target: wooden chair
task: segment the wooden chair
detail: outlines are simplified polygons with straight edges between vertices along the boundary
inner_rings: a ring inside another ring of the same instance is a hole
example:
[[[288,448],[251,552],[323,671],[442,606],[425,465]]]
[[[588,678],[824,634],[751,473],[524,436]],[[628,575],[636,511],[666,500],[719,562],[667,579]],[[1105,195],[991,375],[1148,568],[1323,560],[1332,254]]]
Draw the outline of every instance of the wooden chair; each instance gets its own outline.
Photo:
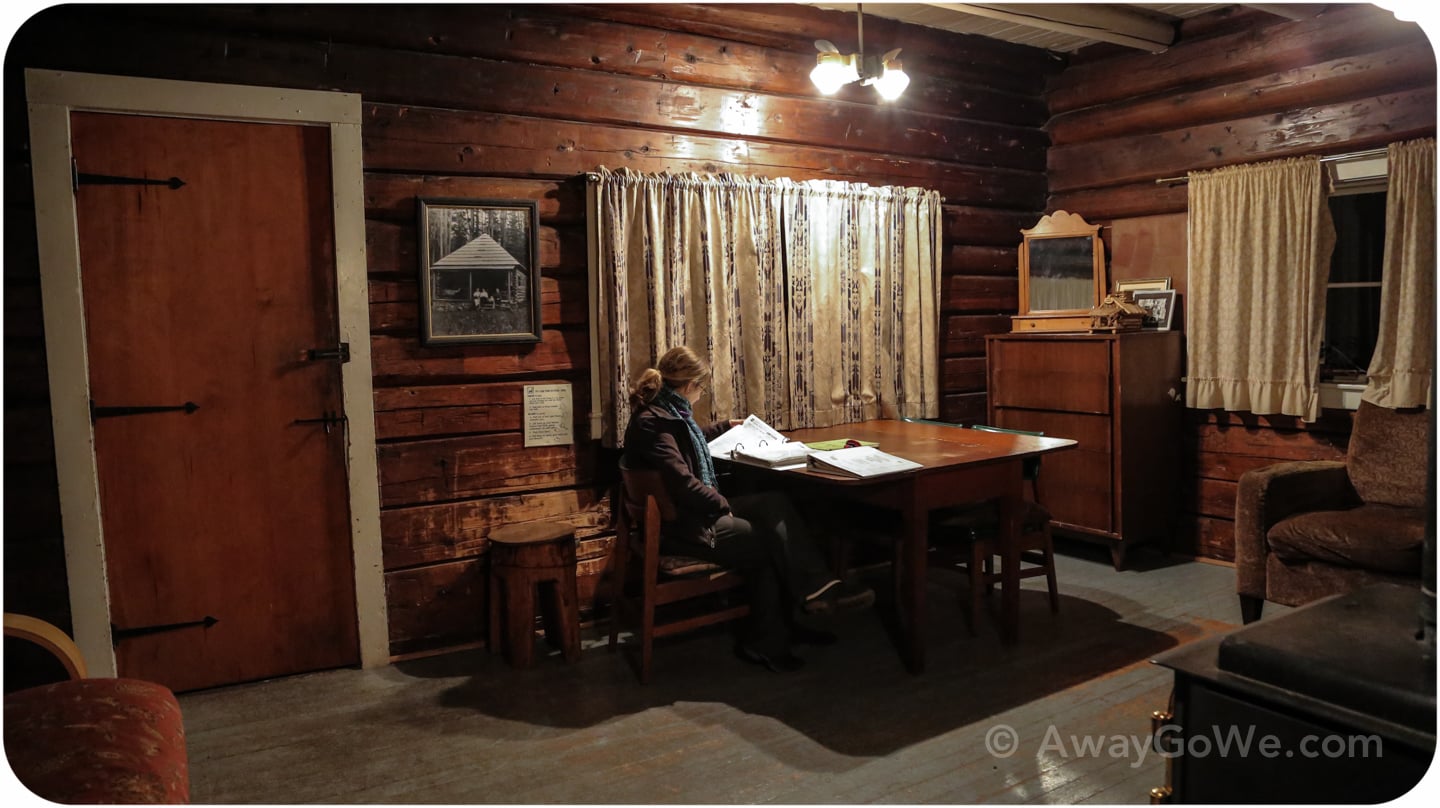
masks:
[[[717,607],[703,601],[742,587],[745,581],[739,574],[712,563],[686,557],[661,555],[660,548],[661,523],[675,516],[675,510],[657,471],[630,469],[621,464],[621,483],[612,499],[612,509],[616,516],[616,541],[614,555],[613,603],[608,648],[616,649],[622,620],[635,624],[640,645],[636,670],[642,684],[650,682],[654,644],[657,639],[744,617],[750,612],[748,604],[723,602]],[[684,608],[684,615],[669,614]]]
[[[941,513],[931,521],[930,565],[963,571],[969,579],[969,601],[968,616],[970,633],[974,635],[983,595],[988,594],[1001,579],[1001,572],[994,568],[994,558],[1003,554],[999,543],[999,512],[996,503],[983,503]],[[1032,498],[1024,501],[1020,537],[1020,578],[1046,576],[1052,613],[1058,613],[1059,601],[1054,562],[1053,539],[1050,526],[1051,514],[1038,501],[1039,457],[1025,460],[1023,475],[1030,484]],[[1043,433],[979,425],[973,425],[975,430],[1039,436]]]

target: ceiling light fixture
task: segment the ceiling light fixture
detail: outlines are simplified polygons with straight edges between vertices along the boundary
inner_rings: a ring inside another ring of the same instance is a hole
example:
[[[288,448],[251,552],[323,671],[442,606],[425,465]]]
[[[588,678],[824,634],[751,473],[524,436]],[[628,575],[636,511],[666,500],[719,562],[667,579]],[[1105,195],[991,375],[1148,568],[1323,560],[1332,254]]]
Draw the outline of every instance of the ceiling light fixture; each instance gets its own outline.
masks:
[[[900,48],[893,49],[880,57],[865,57],[863,38],[863,6],[857,3],[858,53],[842,54],[834,44],[827,40],[816,40],[815,45],[818,51],[816,67],[810,73],[811,80],[823,95],[832,95],[844,85],[858,81],[863,85],[873,86],[885,101],[894,100],[904,92],[910,81],[899,58]]]

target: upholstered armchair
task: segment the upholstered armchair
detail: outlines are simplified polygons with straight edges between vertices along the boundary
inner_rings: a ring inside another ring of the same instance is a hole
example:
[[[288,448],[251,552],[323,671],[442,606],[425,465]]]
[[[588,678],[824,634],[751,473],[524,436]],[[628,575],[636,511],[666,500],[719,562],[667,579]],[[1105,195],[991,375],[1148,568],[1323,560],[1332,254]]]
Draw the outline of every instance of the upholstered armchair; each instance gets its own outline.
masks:
[[[1427,516],[1436,507],[1427,490],[1432,415],[1428,410],[1392,410],[1363,402],[1357,411],[1345,461],[1289,461],[1249,471],[1240,477],[1235,519],[1235,559],[1242,618],[1247,624],[1259,618],[1265,600],[1295,607],[1327,595],[1347,592],[1378,581],[1419,585]]]

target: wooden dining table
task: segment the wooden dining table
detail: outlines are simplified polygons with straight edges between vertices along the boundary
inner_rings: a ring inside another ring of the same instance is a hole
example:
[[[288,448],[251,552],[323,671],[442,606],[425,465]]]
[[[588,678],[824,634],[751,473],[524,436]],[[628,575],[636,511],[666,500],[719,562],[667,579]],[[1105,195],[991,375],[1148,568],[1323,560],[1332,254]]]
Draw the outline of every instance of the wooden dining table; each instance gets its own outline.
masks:
[[[838,501],[850,500],[895,511],[899,516],[899,529],[893,544],[893,566],[900,655],[910,672],[919,674],[926,667],[923,636],[929,515],[933,510],[982,501],[997,501],[1000,520],[998,551],[1002,557],[1001,608],[1002,639],[1009,644],[1018,637],[1019,569],[1018,535],[1021,527],[1024,460],[1077,445],[1075,440],[983,431],[937,422],[897,420],[876,420],[829,427],[794,430],[784,434],[787,439],[807,443],[837,440],[873,441],[881,451],[922,464],[919,468],[867,478],[850,478],[803,468],[778,470],[733,460],[726,463],[733,473],[752,484],[819,486]]]

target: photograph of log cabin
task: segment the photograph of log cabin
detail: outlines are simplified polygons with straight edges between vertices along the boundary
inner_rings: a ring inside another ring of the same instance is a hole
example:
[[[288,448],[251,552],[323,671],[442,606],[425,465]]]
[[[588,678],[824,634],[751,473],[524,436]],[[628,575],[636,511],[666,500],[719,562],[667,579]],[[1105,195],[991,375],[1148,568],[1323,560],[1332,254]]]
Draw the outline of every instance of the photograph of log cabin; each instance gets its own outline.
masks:
[[[1434,45],[1420,25],[1376,4],[104,4],[51,6],[16,21],[4,65],[4,731],[11,790],[56,802],[343,803],[1374,803],[1423,792],[1435,745]],[[857,609],[799,609],[778,624],[790,650],[774,658],[737,644],[776,595],[779,523],[760,525],[762,554],[731,566],[675,552],[678,525],[712,538],[731,497],[782,492],[835,577],[829,593],[874,593]],[[747,430],[825,450],[865,449],[920,465],[868,478],[745,464],[706,442],[752,414]],[[427,260],[424,199],[515,203],[525,221],[450,235]],[[1118,282],[1159,280],[1174,293],[1171,329],[1146,328],[1113,296]],[[665,412],[670,473],[624,443],[636,401]],[[697,356],[640,399],[631,386],[675,346]],[[444,312],[453,341],[425,339],[427,313]]]

